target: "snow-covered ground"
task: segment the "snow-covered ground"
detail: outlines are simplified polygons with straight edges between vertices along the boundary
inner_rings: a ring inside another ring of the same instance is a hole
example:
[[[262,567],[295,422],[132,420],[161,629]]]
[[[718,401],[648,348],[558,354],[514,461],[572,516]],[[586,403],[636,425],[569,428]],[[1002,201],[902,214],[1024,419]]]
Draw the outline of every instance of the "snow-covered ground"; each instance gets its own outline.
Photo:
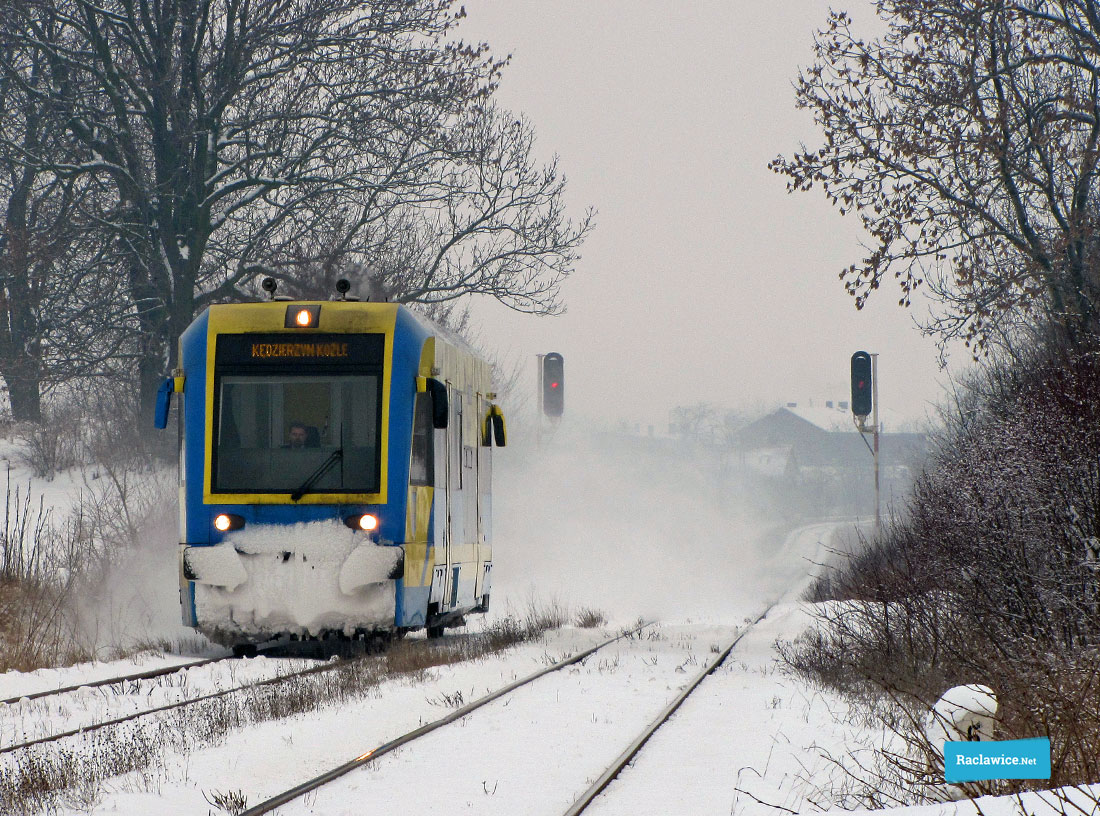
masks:
[[[661,625],[639,638],[622,641],[573,668],[544,677],[531,686],[279,810],[288,814],[360,814],[364,805],[413,813],[454,812],[514,814],[559,814],[671,699],[684,682],[733,636],[733,628],[708,625]],[[156,758],[153,772],[136,772],[80,794],[79,803],[61,813],[100,813],[123,814],[203,814],[215,792],[241,791],[252,804],[355,757],[414,727],[449,713],[449,701],[469,701],[600,639],[605,633],[567,628],[550,634],[543,643],[522,647],[499,657],[433,670],[427,679],[389,682],[364,700],[234,732],[222,745]],[[737,800],[737,784],[759,787],[760,779],[742,779],[741,767],[760,767],[769,786],[793,797],[808,748],[828,734],[833,745],[844,738],[825,702],[776,677],[771,652],[771,639],[786,630],[798,612],[789,604],[738,646],[734,659],[709,679],[701,699],[688,701],[667,733],[659,732],[633,768],[606,793],[606,812],[726,813]],[[72,713],[39,707],[26,712],[24,718],[69,719]],[[89,694],[67,702],[66,708],[104,706],[103,695]],[[93,737],[67,739],[66,749],[80,751]],[[651,809],[660,800],[670,806]]]
[[[667,703],[694,673],[704,666],[769,599],[757,598],[728,623],[662,622],[639,636],[619,641],[580,664],[546,678],[279,810],[286,813],[359,814],[365,805],[414,813],[453,812],[516,814],[560,813]],[[634,765],[606,793],[596,813],[725,813],[748,806],[739,788],[786,805],[797,804],[815,744],[841,749],[851,729],[836,719],[839,702],[806,691],[777,672],[771,645],[776,637],[790,637],[805,624],[804,611],[788,599],[745,638],[725,664],[650,743]],[[60,813],[171,814],[215,812],[207,802],[219,793],[240,791],[252,804],[376,747],[411,728],[445,715],[458,699],[467,702],[607,637],[614,631],[567,628],[549,633],[543,641],[470,663],[434,669],[424,678],[388,682],[369,698],[234,732],[221,744],[153,759],[153,771],[136,772],[83,791]],[[7,707],[3,737],[59,729],[89,713],[121,707],[105,691],[66,696],[63,706],[35,701]],[[818,552],[828,527],[814,524],[789,536],[775,554],[798,559]],[[237,663],[236,675],[205,679],[202,684],[213,686],[270,671],[271,659]],[[101,673],[107,666],[41,673],[42,686],[66,684],[78,672]],[[173,693],[152,682],[159,690],[132,688],[132,697],[149,700]],[[80,752],[91,736],[67,738],[64,749]],[[20,687],[28,691],[35,685],[24,675]],[[3,688],[15,689],[15,678],[8,677]],[[205,674],[212,666],[188,671]]]
[[[708,660],[738,632],[766,598],[729,623],[661,622],[635,637],[619,641],[576,666],[545,676],[531,685],[279,809],[282,814],[357,815],[366,812],[526,814],[560,814]],[[809,609],[792,598],[799,582],[794,582],[788,595],[739,644],[725,664],[708,679],[593,806],[593,814],[770,814],[815,811],[847,751],[876,737],[849,722],[845,704],[831,695],[810,691],[778,670],[773,647],[776,638],[792,638],[807,625]],[[237,792],[252,804],[347,761],[488,692],[597,643],[615,631],[568,628],[548,633],[544,640],[472,662],[434,669],[419,678],[388,681],[364,699],[234,731],[222,743],[151,758],[151,768],[80,789],[57,813],[129,816],[220,813],[209,801]],[[0,711],[4,744],[19,732],[57,730],[86,714],[121,707],[109,697],[121,692],[96,691],[66,697],[63,706],[26,702]],[[191,692],[270,673],[278,660],[262,659],[192,670]],[[89,678],[110,669],[150,668],[153,659],[37,673],[19,678],[23,690],[67,683],[84,671]],[[812,525],[792,532],[775,551],[793,559],[818,555],[830,526]],[[134,687],[125,696],[148,701],[174,693],[150,681],[157,690]],[[987,816],[1015,814],[1012,802],[983,802]],[[82,751],[95,737],[78,736],[51,750]],[[913,809],[913,816],[940,816],[966,804]],[[15,689],[16,677],[5,677],[1,689]],[[10,767],[11,757],[0,757],[0,773]]]
[[[773,643],[793,638],[809,624],[810,610],[796,599],[825,553],[836,522],[794,527],[794,519],[766,518],[739,504],[735,484],[715,482],[705,460],[671,459],[644,445],[562,445],[510,461],[501,456],[496,475],[496,543],[492,619],[546,603],[604,611],[610,622],[601,631],[568,627],[548,633],[543,640],[475,661],[432,669],[412,679],[389,680],[365,696],[292,717],[233,730],[223,739],[193,741],[186,750],[151,743],[148,767],[102,782],[78,784],[56,813],[125,816],[227,813],[212,802],[235,797],[253,805],[515,680],[613,635],[642,617],[660,621],[643,635],[618,641],[580,664],[557,672],[279,809],[281,814],[469,813],[517,816],[561,813],[746,622],[773,601],[778,602],[593,806],[594,814],[730,814],[758,816],[817,811],[829,805],[829,788],[842,785],[846,757],[883,738],[853,721],[843,700],[805,687],[779,670]],[[56,701],[31,701],[0,708],[0,745],[125,711],[298,668],[301,661],[262,658],[190,670],[177,680],[82,692]],[[131,608],[130,619],[156,623],[152,635],[169,640],[176,634],[172,531],[146,552],[141,581],[120,582],[114,604]],[[0,699],[194,658],[146,653],[133,658],[0,677]],[[98,737],[81,734],[33,750],[81,755]],[[969,814],[975,807],[966,803],[912,809],[914,816]],[[1017,814],[1016,802],[981,802],[986,816]],[[0,782],[20,762],[18,752],[0,756]],[[134,741],[149,740],[142,720],[125,726]]]

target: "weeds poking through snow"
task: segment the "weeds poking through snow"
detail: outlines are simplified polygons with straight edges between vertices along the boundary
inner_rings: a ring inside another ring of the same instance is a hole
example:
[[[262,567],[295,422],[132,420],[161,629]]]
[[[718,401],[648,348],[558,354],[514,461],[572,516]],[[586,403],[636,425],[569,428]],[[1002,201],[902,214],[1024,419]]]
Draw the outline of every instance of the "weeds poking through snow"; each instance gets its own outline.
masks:
[[[230,816],[238,816],[248,808],[247,799],[242,790],[223,792],[213,791],[209,793],[203,792],[204,799],[210,804]]]
[[[430,705],[456,709],[461,708],[465,703],[464,695],[459,689],[452,694],[442,693],[437,697],[433,698],[425,698]]]
[[[563,627],[569,623],[570,616],[566,607],[556,600],[541,603],[533,598],[528,604],[524,618],[525,639],[529,640],[537,638],[546,631]]]

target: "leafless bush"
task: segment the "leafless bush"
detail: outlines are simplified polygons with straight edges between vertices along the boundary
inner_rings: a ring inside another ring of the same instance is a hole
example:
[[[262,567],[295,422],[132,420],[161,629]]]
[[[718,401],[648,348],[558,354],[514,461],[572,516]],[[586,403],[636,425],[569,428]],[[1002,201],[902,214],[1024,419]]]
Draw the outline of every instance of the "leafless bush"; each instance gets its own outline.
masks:
[[[0,652],[0,668],[17,666],[24,669],[74,661],[105,645],[113,653],[124,651],[122,643],[101,644],[100,624],[94,619],[110,607],[113,590],[108,581],[113,571],[132,560],[147,531],[172,507],[172,471],[158,464],[137,430],[130,399],[104,384],[82,390],[73,385],[66,389],[64,410],[53,409],[65,422],[52,422],[27,430],[25,448],[30,454],[29,461],[37,474],[51,474],[82,459],[83,488],[71,507],[46,507],[40,496],[35,503],[28,487],[13,485],[9,468],[3,531],[0,535],[0,606],[4,612],[0,632],[5,647]],[[80,458],[64,452],[84,451]]]
[[[88,657],[87,653],[80,650],[73,638],[73,624],[66,612],[64,591],[52,585],[0,578],[0,672],[10,670],[30,671],[48,665],[73,663]]]
[[[1023,816],[1093,816],[1100,811],[1100,792],[1095,785],[1075,785],[1045,791],[1030,795],[1027,799],[1021,796],[1016,796],[1016,809]],[[986,816],[979,804],[975,802],[976,816]]]
[[[58,472],[72,468],[80,464],[83,459],[83,422],[79,412],[72,405],[61,403],[48,406],[43,410],[43,420],[39,423],[27,423],[17,426],[15,434],[21,445],[19,456],[22,462],[31,468],[35,476],[52,480]]]
[[[5,495],[4,525],[0,537],[0,671],[11,669],[29,670],[55,662],[71,662],[84,656],[73,640],[74,627],[69,605],[75,570],[80,562],[81,543],[72,525],[65,523],[58,524],[40,498],[35,504],[28,490],[12,485],[9,469]]]
[[[486,648],[492,651],[498,651],[523,642],[533,638],[523,625],[515,617],[508,617],[496,621],[479,635],[486,642]]]
[[[568,609],[560,602],[556,600],[542,602],[533,597],[528,603],[524,616],[523,626],[526,640],[534,639],[540,636],[546,631],[563,627],[570,622],[570,615]]]
[[[98,463],[94,474],[84,473],[83,485],[75,511],[85,536],[96,544],[102,554],[122,553],[142,543],[143,533],[158,514],[174,504],[175,474],[150,462],[107,460]]]
[[[910,768],[898,758],[894,767],[916,779],[914,768],[932,761],[917,729],[917,712],[927,710],[949,686],[981,682],[994,688],[1000,702],[998,732],[1001,738],[1050,737],[1053,778],[1043,786],[1094,782],[1100,775],[1100,622],[1100,358],[1092,352],[1069,355],[1048,352],[998,371],[987,372],[955,406],[933,462],[917,482],[908,512],[811,590],[814,600],[835,599],[819,606],[819,629],[780,647],[783,660],[798,674],[865,700],[886,694],[898,734],[920,759]],[[1032,782],[997,786],[997,793],[1031,789]]]
[[[574,622],[577,627],[582,628],[597,628],[606,624],[607,620],[606,616],[602,611],[586,607],[584,607],[578,611],[574,617]]]
[[[142,414],[137,392],[132,383],[123,378],[108,379],[92,379],[70,384],[71,399],[86,422],[85,442],[88,461],[95,464],[128,462],[133,467],[139,464],[148,465],[156,460],[170,460],[174,458],[176,434],[154,432],[151,428],[151,417]]]

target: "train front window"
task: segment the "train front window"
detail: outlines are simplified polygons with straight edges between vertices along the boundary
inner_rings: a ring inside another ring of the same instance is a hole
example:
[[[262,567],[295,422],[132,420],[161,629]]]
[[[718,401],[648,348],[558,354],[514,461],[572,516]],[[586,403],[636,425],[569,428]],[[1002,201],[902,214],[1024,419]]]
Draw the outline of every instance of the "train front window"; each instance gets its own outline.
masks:
[[[339,449],[343,455],[313,483],[310,492],[375,493],[380,487],[380,410],[381,400],[379,376],[374,374],[334,375],[241,375],[219,376],[214,469],[214,492],[243,493],[294,492]]]

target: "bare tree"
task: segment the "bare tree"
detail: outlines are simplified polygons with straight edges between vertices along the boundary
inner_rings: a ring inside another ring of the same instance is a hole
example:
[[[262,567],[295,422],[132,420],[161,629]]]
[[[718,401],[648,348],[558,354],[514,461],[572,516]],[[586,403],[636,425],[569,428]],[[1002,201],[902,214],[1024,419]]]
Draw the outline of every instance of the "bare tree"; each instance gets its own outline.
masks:
[[[0,374],[6,385],[14,420],[40,420],[42,390],[69,377],[94,371],[98,363],[115,353],[122,339],[117,329],[117,299],[110,283],[109,265],[102,236],[79,216],[93,192],[85,180],[65,177],[44,166],[43,161],[67,154],[62,122],[42,94],[50,76],[44,55],[22,45],[9,17],[0,14],[0,59],[7,70],[0,77],[0,240]]]
[[[0,84],[0,105],[6,113],[0,123],[7,139],[17,147],[0,153],[0,199],[3,203],[3,223],[0,237],[0,319],[0,371],[7,386],[13,415],[17,420],[40,419],[41,339],[37,321],[44,284],[41,274],[42,264],[48,265],[52,252],[50,231],[72,206],[54,178],[44,178],[20,159],[16,150],[37,150],[43,138],[42,111],[34,103],[27,105],[26,95],[6,77]],[[18,65],[27,74],[26,81],[32,84],[40,80],[41,65]],[[4,42],[5,62],[17,65],[18,59],[10,43]]]
[[[294,293],[315,296],[330,293],[337,277],[349,277],[365,295],[403,303],[448,304],[470,294],[488,295],[520,311],[547,315],[559,311],[558,288],[578,259],[578,248],[592,227],[591,211],[577,223],[566,217],[564,201],[565,180],[554,163],[538,167],[533,158],[534,132],[529,122],[491,107],[477,111],[469,127],[454,129],[450,146],[411,201],[394,199],[384,207],[363,194],[341,206],[335,203],[316,213],[315,226],[294,248],[292,259],[276,271]]]
[[[854,33],[848,13],[835,11],[815,40],[816,63],[801,72],[796,83],[797,105],[811,110],[826,139],[823,146],[773,160],[771,168],[788,177],[790,190],[807,190],[818,183],[842,213],[855,210],[871,239],[868,256],[839,274],[859,308],[890,273],[899,281],[903,306],[924,282],[943,308],[927,328],[944,338],[963,337],[978,348],[1035,326],[1050,326],[1072,345],[1100,331],[1097,198],[1097,142],[1100,135],[1100,14],[1094,0],[950,0],[877,0],[876,9],[888,28],[884,36],[866,40]]]
[[[321,264],[356,250],[397,247],[408,229],[418,257],[453,233],[432,232],[430,210],[444,211],[460,183],[480,191],[494,166],[481,167],[472,146],[491,117],[486,108],[503,66],[483,45],[471,46],[453,39],[456,13],[445,0],[40,0],[34,14],[22,6],[9,10],[22,33],[19,45],[43,56],[51,73],[46,87],[27,90],[62,114],[76,148],[69,163],[42,160],[64,178],[94,177],[111,194],[97,198],[90,215],[111,230],[124,263],[128,303],[140,343],[135,355],[143,402],[148,403],[174,352],[174,340],[203,304],[240,298],[260,271],[272,268],[289,274],[288,259]],[[551,303],[586,229],[559,232],[564,246],[549,244],[562,262],[523,262],[524,243],[542,240],[543,232],[524,234],[532,208],[513,207],[510,221],[494,208],[464,221],[475,197],[467,189],[455,218],[456,232],[475,233],[482,223],[519,235],[514,248],[475,257],[473,245],[488,246],[490,238],[452,240],[428,281],[412,296],[428,300],[427,291],[481,291],[540,309]],[[560,181],[552,174],[536,207],[549,213],[542,223],[560,223]],[[457,271],[469,262],[476,271]]]

